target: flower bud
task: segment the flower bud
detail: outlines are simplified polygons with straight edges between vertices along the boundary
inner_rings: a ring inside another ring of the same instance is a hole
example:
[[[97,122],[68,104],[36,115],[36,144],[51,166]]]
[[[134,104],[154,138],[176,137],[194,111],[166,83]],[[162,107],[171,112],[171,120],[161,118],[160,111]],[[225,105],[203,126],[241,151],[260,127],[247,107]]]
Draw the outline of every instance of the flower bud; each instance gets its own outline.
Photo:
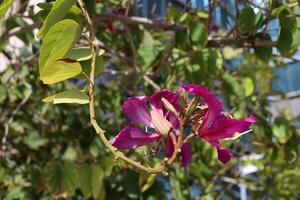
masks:
[[[158,133],[165,137],[168,135],[172,127],[171,123],[165,118],[156,110],[152,110],[150,111],[151,117],[151,119],[155,129],[159,132]]]
[[[174,107],[167,99],[163,98],[160,100],[162,101],[164,106],[166,109],[174,114],[178,117],[179,115],[175,108]]]
[[[181,110],[184,110],[188,96],[188,93],[184,90],[182,90],[179,95],[179,103]]]
[[[192,114],[195,110],[199,101],[200,97],[199,96],[195,96],[189,104],[186,110],[186,113],[184,113],[188,116]]]

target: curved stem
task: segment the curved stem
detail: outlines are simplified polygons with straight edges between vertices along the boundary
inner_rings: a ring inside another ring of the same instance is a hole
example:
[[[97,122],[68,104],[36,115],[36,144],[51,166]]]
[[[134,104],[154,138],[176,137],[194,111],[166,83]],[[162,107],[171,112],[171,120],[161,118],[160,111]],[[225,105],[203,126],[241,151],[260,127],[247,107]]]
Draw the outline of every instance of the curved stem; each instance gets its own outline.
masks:
[[[143,165],[139,162],[131,159],[126,156],[116,148],[110,144],[105,135],[105,131],[98,125],[95,114],[94,97],[94,82],[95,76],[96,54],[97,49],[96,44],[96,38],[94,30],[94,26],[92,21],[85,7],[83,0],[78,0],[78,3],[82,10],[85,18],[87,22],[87,27],[90,33],[89,38],[90,45],[92,50],[92,55],[91,70],[89,78],[90,83],[89,88],[89,93],[90,99],[89,103],[90,117],[90,121],[96,132],[104,144],[114,155],[116,159],[120,159],[130,164],[139,170],[153,174],[157,174],[168,175],[165,171],[168,165],[172,164],[175,160],[177,156],[180,151],[183,141],[184,123],[181,123],[179,136],[178,141],[175,146],[173,154],[166,162],[162,162],[159,166],[154,168],[148,167]]]

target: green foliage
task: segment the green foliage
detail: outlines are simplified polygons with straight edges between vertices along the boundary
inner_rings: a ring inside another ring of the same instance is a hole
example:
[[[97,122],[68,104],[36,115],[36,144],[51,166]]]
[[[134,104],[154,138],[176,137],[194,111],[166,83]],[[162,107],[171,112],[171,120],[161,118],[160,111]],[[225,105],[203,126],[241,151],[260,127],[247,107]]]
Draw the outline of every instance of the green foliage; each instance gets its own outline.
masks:
[[[48,102],[46,103],[53,102],[53,104],[70,103],[85,104],[89,103],[89,96],[84,92],[77,90],[68,90],[70,91],[66,91],[56,94],[52,95],[44,99],[43,102]]]
[[[147,67],[154,61],[156,57],[159,53],[157,48],[155,44],[155,41],[150,33],[146,30],[144,30],[143,37],[143,39],[139,47],[138,51],[138,55],[140,56],[142,64],[142,66]]]
[[[3,18],[10,7],[13,1],[11,0],[2,0],[0,3],[0,20],[2,20],[2,18]]]
[[[65,19],[52,27],[44,38],[39,59],[39,68],[41,79],[45,84],[50,84],[58,82],[75,76],[81,73],[82,69],[80,64],[76,60],[66,59],[62,59],[68,52],[72,48],[74,44],[78,39],[80,35],[80,26],[74,21],[69,19]]]
[[[206,45],[208,38],[208,34],[204,25],[198,19],[191,21],[189,28],[190,26],[190,34],[191,44],[196,48],[202,48]]]
[[[44,170],[45,176],[45,181],[47,185],[47,186],[51,192],[56,193],[63,191],[64,191],[72,195],[73,194],[75,193],[75,190],[77,182],[77,175],[76,166],[75,164],[66,162],[66,163],[53,162],[55,163],[48,163]]]
[[[255,13],[251,6],[245,6],[241,11],[238,21],[238,25],[239,31],[243,34],[255,34],[259,27],[260,27],[262,20],[262,12],[260,11],[257,13]]]
[[[255,49],[254,47],[255,52],[257,56],[257,57],[266,62],[271,58],[272,54],[272,48],[266,48],[260,47],[256,47]],[[258,33],[258,38],[262,39],[263,40],[271,42],[272,41],[270,35],[266,33],[267,34],[262,33]]]
[[[49,31],[51,27],[64,18],[70,8],[74,5],[76,1],[74,0],[56,0],[53,4],[53,5],[42,26],[39,31],[38,35],[42,40],[46,35],[48,31]]]

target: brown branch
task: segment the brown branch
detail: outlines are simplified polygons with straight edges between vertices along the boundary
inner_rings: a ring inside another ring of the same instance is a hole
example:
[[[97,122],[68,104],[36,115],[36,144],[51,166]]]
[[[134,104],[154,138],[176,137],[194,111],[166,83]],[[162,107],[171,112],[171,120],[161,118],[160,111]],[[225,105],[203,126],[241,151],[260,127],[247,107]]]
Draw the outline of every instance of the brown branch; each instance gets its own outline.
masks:
[[[33,29],[38,28],[43,24],[40,22],[36,22],[34,23],[24,27],[17,27],[8,31],[4,32],[0,37],[0,41],[2,42],[13,36],[21,34],[24,34],[28,32],[33,31]]]
[[[277,42],[276,42],[265,40],[260,39],[256,37],[250,36],[241,36],[240,38],[230,37],[227,38],[217,37],[209,39],[207,45],[205,46],[209,48],[212,47],[222,47],[227,46],[234,45],[242,47],[263,47],[268,48],[275,47],[277,44]]]
[[[106,20],[115,20],[120,21],[123,23],[135,25],[143,25],[147,27],[156,28],[166,30],[181,30],[185,29],[185,27],[181,25],[175,24],[171,24],[164,20],[152,20],[144,17],[128,16],[109,15],[107,14],[98,14],[97,16],[96,14],[96,19],[101,20],[99,21]]]
[[[242,36],[238,39],[237,39],[233,37],[217,37],[209,38],[206,46],[207,48],[216,47],[221,47],[225,46],[234,45],[242,47],[263,47],[268,48],[276,46],[276,42],[272,42],[265,40],[260,39],[252,36]],[[139,25],[143,25],[152,28],[154,28],[166,30],[182,30],[186,28],[183,25],[171,24],[164,20],[155,21],[147,18],[139,17],[120,16],[114,15],[97,15],[97,18],[101,20],[105,19],[106,20],[108,19],[113,20],[117,20],[127,24]]]

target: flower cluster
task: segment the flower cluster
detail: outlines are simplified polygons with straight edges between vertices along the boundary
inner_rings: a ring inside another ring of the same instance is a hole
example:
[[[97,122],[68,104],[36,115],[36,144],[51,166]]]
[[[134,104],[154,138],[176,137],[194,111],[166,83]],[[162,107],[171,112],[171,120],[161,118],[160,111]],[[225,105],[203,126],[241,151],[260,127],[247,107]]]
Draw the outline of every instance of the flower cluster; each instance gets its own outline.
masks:
[[[165,89],[154,94],[149,98],[145,96],[133,97],[128,99],[124,102],[123,109],[125,115],[131,120],[133,124],[127,126],[115,137],[108,142],[119,149],[133,149],[140,146],[158,143],[165,147],[164,153],[169,159],[175,154],[180,153],[181,157],[181,166],[185,168],[192,158],[191,150],[187,143],[187,138],[193,138],[188,136],[185,138],[186,127],[191,126],[191,132],[190,136],[197,136],[205,140],[217,149],[218,155],[218,159],[225,164],[230,160],[233,154],[219,143],[219,140],[233,137],[237,133],[241,133],[247,131],[251,124],[255,122],[255,118],[253,116],[243,119],[233,119],[223,114],[221,102],[210,92],[202,85],[189,84],[191,85],[182,86],[176,93]],[[175,152],[175,145],[179,145],[180,149]],[[139,124],[143,124],[146,129],[141,129]],[[193,97],[192,100],[188,100],[188,95]]]

